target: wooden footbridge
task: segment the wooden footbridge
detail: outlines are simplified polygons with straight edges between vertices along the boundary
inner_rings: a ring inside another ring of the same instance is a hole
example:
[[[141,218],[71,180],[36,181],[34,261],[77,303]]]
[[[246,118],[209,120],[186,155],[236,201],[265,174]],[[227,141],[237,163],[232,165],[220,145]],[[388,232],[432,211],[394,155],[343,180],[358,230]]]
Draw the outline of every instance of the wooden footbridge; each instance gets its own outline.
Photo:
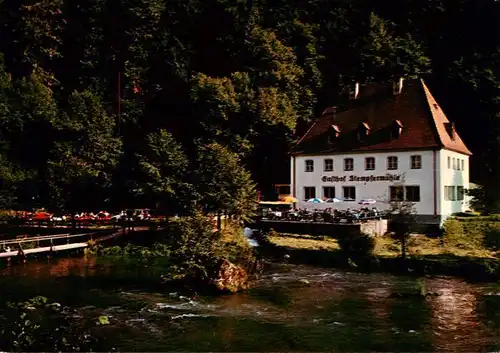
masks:
[[[97,243],[114,238],[118,237],[129,232],[126,228],[112,232],[99,232],[76,234],[63,234],[29,237],[19,237],[14,239],[0,240],[0,258],[10,258],[19,256],[24,257],[31,254],[35,254],[46,253],[51,254],[60,251],[83,249],[89,246],[89,240],[93,240]],[[141,231],[145,229],[136,229],[136,231]]]

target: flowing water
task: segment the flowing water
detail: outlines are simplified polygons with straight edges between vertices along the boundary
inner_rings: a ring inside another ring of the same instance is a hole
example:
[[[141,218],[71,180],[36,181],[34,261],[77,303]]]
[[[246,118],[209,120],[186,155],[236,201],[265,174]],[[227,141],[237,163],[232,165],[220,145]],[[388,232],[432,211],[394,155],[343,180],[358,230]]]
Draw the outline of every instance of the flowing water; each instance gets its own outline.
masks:
[[[103,330],[109,344],[123,351],[417,351],[443,351],[466,352],[500,350],[500,284],[472,284],[456,278],[435,277],[421,278],[399,277],[383,274],[363,274],[292,265],[272,265],[256,283],[254,288],[244,293],[214,297],[184,296],[179,292],[167,287],[158,286],[158,268],[152,265],[146,266],[132,262],[126,263],[93,258],[58,258],[51,263],[40,260],[5,268],[0,279],[0,296],[2,301],[42,295],[76,309],[79,317],[107,315],[112,323]]]

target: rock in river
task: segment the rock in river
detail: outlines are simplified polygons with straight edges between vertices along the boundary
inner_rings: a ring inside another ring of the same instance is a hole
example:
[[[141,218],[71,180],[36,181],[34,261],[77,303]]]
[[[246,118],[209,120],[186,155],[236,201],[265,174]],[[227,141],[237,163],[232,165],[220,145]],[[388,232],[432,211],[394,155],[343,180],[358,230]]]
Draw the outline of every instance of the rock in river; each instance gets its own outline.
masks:
[[[249,276],[247,270],[240,266],[234,264],[224,258],[218,264],[215,277],[212,281],[218,291],[225,292],[237,292],[243,290],[248,289],[249,285]]]

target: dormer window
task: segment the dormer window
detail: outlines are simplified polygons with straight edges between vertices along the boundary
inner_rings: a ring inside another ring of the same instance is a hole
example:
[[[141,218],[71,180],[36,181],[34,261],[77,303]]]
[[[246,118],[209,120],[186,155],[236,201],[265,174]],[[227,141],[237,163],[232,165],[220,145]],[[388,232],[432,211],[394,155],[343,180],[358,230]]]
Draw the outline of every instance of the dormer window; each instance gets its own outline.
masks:
[[[331,143],[336,139],[338,138],[340,134],[340,130],[338,126],[336,125],[331,125],[328,132],[328,142]]]
[[[358,130],[358,140],[361,140],[367,137],[370,133],[370,128],[368,124],[364,122],[363,122],[359,125]]]
[[[455,139],[455,127],[453,122],[447,122],[449,123],[445,123],[445,128],[450,138],[453,140]]]
[[[396,139],[400,137],[402,132],[403,127],[402,123],[398,120],[394,120],[392,123],[391,128],[391,137],[392,139]]]

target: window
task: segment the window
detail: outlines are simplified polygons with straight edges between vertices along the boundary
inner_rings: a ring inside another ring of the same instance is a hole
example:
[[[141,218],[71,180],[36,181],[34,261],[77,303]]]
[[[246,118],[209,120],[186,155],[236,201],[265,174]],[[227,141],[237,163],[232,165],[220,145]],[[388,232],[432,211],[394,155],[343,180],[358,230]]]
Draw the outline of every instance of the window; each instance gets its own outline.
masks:
[[[306,160],[305,163],[305,171],[308,172],[313,172],[314,170],[314,161],[312,160]]]
[[[402,186],[391,186],[389,187],[390,195],[390,201],[403,201],[404,199],[404,190]]]
[[[324,162],[324,171],[326,172],[333,171],[333,159],[325,159]]]
[[[315,187],[304,187],[304,190],[305,200],[309,200],[309,199],[317,197],[316,196],[316,191]]]
[[[447,165],[448,169],[451,169],[451,158],[449,155],[447,158]]]
[[[404,200],[412,202],[420,202],[420,186],[391,186],[389,188],[390,197],[390,201],[404,201]]]
[[[456,170],[456,166],[457,168],[456,163],[456,159],[454,158],[452,159],[453,163],[452,161],[453,165],[453,170]]]
[[[444,196],[446,201],[454,201],[457,199],[456,194],[456,187],[454,186],[445,186],[445,194]]]
[[[343,197],[345,201],[353,201],[357,198],[356,197],[355,187],[351,186],[344,186],[343,189]]]
[[[419,155],[413,155],[415,156],[411,156],[411,169],[421,169],[422,167],[422,163],[421,156]]]
[[[389,156],[391,157],[387,157],[387,169],[390,170],[394,170],[398,169],[398,157],[394,156]]]
[[[461,170],[464,171],[464,161],[462,158],[461,163]]]
[[[330,198],[334,198],[335,196],[335,187],[323,187],[323,195],[324,197],[329,199]]]
[[[464,191],[464,187],[462,186],[445,186],[445,200],[450,201],[463,201],[464,199],[465,192]]]
[[[375,168],[375,158],[371,157],[367,157],[366,159],[365,157],[365,169],[368,170],[374,170]]]
[[[344,161],[344,171],[353,171],[354,167],[354,162],[352,158],[345,158]]]
[[[406,200],[412,202],[419,202],[420,200],[420,190],[419,186],[406,186],[405,188],[406,196]]]

